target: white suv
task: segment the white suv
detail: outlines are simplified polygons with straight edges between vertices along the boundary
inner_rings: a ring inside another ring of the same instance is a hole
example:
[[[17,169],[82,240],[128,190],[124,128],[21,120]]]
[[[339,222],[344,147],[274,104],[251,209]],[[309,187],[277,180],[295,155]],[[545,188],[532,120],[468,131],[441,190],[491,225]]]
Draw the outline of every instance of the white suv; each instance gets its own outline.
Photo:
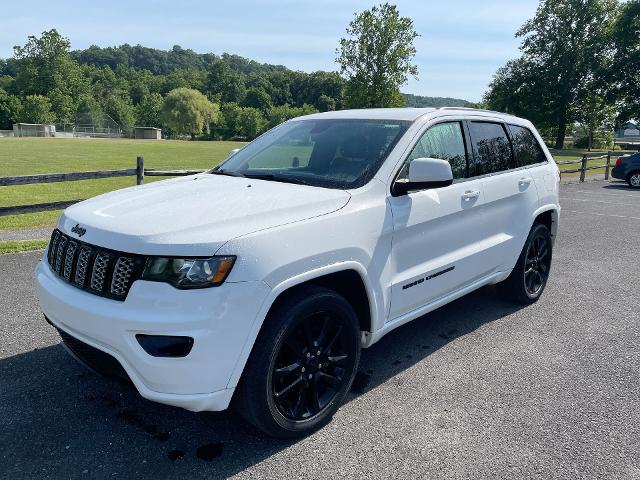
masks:
[[[509,298],[527,304],[538,300],[547,282],[560,210],[558,202],[559,171],[532,123],[512,116],[480,110],[443,108],[439,109],[378,109],[330,112],[293,119],[269,131],[208,172],[108,193],[68,208],[60,218],[44,258],[36,272],[41,307],[48,321],[60,332],[69,351],[94,369],[129,379],[144,398],[197,411],[226,409],[232,401],[245,418],[270,435],[285,437],[305,434],[328,422],[346,396],[357,369],[361,348],[371,346],[388,332],[482,286],[495,283]]]

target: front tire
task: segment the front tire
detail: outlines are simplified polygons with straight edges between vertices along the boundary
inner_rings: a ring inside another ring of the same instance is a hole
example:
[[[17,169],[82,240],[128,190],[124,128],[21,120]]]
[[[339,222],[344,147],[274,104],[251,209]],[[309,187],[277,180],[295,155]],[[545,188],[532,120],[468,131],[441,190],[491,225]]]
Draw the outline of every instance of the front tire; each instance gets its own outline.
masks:
[[[546,285],[550,271],[552,256],[552,246],[551,235],[548,227],[542,224],[536,223],[531,230],[515,266],[508,278],[497,285],[498,290],[506,299],[523,304],[531,304],[537,301],[542,294]]]
[[[627,182],[631,188],[638,189],[640,189],[640,171],[635,171],[637,172],[633,172],[627,177]]]
[[[342,296],[331,290],[315,286],[306,286],[297,290],[278,303],[269,313],[255,344],[236,392],[235,405],[239,413],[251,424],[273,437],[288,438],[304,436],[320,428],[329,422],[347,395],[356,372],[360,355],[360,330],[357,317],[352,307]]]

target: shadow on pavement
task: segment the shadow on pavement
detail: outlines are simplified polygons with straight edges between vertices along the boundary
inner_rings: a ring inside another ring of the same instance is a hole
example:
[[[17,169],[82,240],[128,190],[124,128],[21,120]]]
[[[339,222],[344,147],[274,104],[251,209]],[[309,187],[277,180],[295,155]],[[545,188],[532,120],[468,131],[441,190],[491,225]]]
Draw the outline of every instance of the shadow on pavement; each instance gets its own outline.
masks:
[[[78,365],[59,345],[55,345],[0,360],[0,416],[4,425],[0,429],[0,477],[97,477],[117,475],[121,477],[214,476],[230,476],[262,461],[293,444],[268,438],[243,422],[232,412],[194,414],[177,408],[160,405],[142,399],[134,389],[96,376]],[[363,352],[359,371],[348,401],[365,394],[449,343],[485,324],[515,312],[520,307],[501,301],[490,287],[486,287],[392,332],[371,348]],[[50,328],[42,319],[42,328]]]
[[[629,186],[626,182],[622,181],[617,181],[619,182],[613,182],[602,186],[602,188],[610,190],[622,190],[632,192],[635,190]]]

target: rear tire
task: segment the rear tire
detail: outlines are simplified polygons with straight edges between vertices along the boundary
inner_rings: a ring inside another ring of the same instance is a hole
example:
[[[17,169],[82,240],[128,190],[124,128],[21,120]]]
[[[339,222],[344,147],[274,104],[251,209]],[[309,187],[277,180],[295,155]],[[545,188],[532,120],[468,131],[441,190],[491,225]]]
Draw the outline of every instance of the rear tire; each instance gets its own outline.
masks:
[[[628,179],[627,177],[627,182],[631,188],[638,189],[640,189],[640,171],[636,171],[629,174]]]
[[[537,301],[542,294],[546,285],[550,271],[552,256],[552,246],[551,235],[548,227],[542,224],[536,223],[531,230],[515,266],[508,278],[496,286],[500,294],[506,299],[523,304],[531,304]]]
[[[300,288],[280,301],[269,313],[248,360],[243,375],[235,393],[234,404],[239,414],[252,424],[270,436],[281,438],[293,438],[306,435],[326,425],[342,403],[350,388],[358,366],[360,354],[360,333],[359,323],[354,309],[342,296],[331,290],[311,285]]]

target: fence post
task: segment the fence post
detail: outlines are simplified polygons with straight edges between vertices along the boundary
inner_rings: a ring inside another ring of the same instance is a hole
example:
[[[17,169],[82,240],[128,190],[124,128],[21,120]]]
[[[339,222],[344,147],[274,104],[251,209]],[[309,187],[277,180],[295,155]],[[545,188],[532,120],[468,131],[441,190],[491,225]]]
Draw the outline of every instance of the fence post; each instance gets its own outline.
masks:
[[[584,182],[585,180],[586,171],[587,165],[587,156],[585,153],[582,158],[581,170],[580,175],[580,182]]]
[[[607,154],[606,166],[605,171],[605,180],[608,180],[609,178],[610,170],[611,152],[612,151],[608,151]]]
[[[143,156],[138,156],[137,158],[136,171],[136,184],[141,186],[144,182],[144,160]]]

